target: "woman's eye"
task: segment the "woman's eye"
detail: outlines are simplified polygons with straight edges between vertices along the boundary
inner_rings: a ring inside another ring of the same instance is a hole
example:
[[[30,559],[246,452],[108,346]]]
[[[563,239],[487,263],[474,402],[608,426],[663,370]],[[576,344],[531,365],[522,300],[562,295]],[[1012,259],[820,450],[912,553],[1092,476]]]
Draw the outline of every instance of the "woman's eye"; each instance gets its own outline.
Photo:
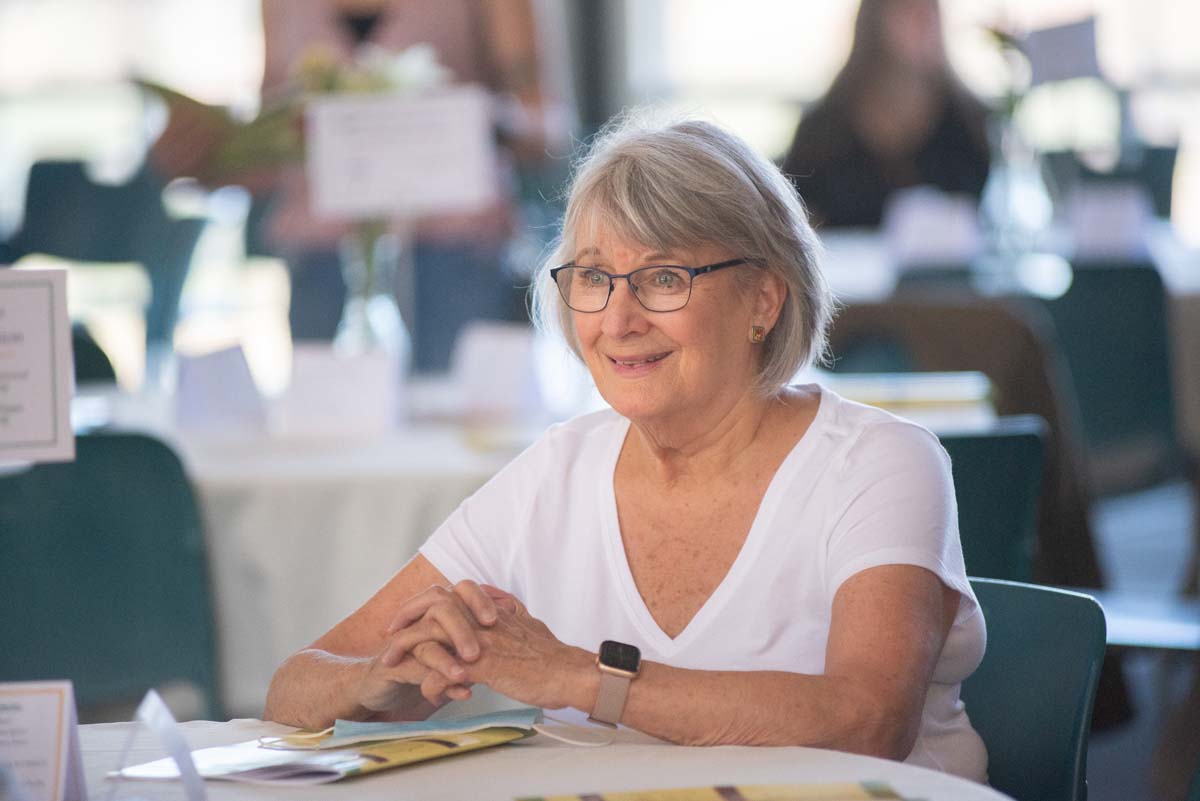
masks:
[[[599,270],[586,270],[582,272],[581,277],[584,283],[590,286],[600,286],[607,283],[607,276]]]
[[[679,277],[673,271],[667,270],[660,270],[652,275],[652,283],[656,286],[662,288],[672,288],[677,284]]]

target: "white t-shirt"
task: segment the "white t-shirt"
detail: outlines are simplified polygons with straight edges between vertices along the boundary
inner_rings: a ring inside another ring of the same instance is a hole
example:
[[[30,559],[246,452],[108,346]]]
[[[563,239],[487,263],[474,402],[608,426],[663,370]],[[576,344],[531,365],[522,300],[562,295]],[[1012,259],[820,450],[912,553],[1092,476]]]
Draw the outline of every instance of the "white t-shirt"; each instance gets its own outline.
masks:
[[[955,620],[934,671],[917,741],[906,761],[982,781],[986,771],[986,751],[959,702],[960,683],[980,664],[986,642],[983,620],[965,573],[948,457],[936,438],[926,429],[877,409],[850,402],[823,388],[816,418],[773,477],[742,548],[727,575],[684,630],[672,639],[659,628],[640,596],[627,563],[619,529],[612,476],[630,423],[609,409],[554,426],[455,511],[420,550],[451,583],[468,578],[510,591],[564,643],[595,651],[604,638],[635,644],[645,659],[677,667],[708,670],[774,670],[808,674],[822,674],[834,595],[847,577],[885,563],[926,567],[963,596]]]

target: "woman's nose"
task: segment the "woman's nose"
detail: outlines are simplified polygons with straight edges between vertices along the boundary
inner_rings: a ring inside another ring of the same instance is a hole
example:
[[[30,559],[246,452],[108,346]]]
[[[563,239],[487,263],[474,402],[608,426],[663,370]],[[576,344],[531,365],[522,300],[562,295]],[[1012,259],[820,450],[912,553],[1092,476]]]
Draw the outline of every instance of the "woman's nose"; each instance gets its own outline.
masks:
[[[643,333],[648,327],[647,312],[636,297],[628,280],[619,279],[614,282],[607,306],[601,313],[603,317],[601,326],[604,333],[611,337],[617,337],[632,333]]]

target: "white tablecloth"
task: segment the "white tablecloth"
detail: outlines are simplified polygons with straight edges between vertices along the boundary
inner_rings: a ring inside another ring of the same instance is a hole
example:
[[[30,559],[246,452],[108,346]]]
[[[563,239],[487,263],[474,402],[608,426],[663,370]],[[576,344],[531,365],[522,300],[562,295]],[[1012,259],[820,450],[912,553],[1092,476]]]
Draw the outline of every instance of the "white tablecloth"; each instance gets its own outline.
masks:
[[[512,455],[509,451],[482,453],[468,448],[461,433],[450,428],[422,427],[362,442],[287,442],[264,438],[225,443],[184,438],[175,440],[199,494],[206,529],[225,704],[229,714],[259,715],[273,670],[293,651],[307,644],[362,604],[416,553],[419,546],[462,500],[488,480]]]
[[[540,735],[521,742],[318,787],[306,788],[278,788],[210,781],[206,785],[209,798],[218,801],[262,799],[353,799],[357,801],[494,801],[532,795],[741,784],[883,781],[905,797],[942,801],[1002,801],[1007,797],[985,786],[937,772],[890,761],[810,748],[684,747],[661,743],[624,730],[614,744],[594,749],[568,746]],[[103,777],[117,766],[131,723],[86,725],[80,728],[86,776],[92,798],[103,798],[112,782]],[[192,722],[182,726],[192,748],[230,744],[284,731],[285,727],[254,720],[237,720],[226,723]],[[176,799],[183,797],[176,783],[121,782],[117,798]],[[136,764],[165,756],[149,733],[140,731],[126,764]]]

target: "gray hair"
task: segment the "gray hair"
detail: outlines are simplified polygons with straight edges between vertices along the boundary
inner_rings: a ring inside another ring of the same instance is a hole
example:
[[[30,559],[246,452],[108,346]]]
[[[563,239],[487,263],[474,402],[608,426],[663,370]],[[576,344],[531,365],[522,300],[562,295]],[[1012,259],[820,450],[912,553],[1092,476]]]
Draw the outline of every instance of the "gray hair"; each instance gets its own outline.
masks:
[[[598,136],[575,167],[560,236],[535,277],[533,288],[533,317],[542,330],[558,330],[576,356],[582,358],[570,309],[562,301],[548,270],[572,259],[583,231],[601,225],[619,238],[661,251],[692,248],[699,244],[718,245],[780,277],[788,291],[778,320],[764,342],[754,386],[766,395],[774,395],[800,370],[823,357],[834,304],[818,264],[822,250],[795,189],[780,170],[738,138],[717,126],[700,120],[652,126],[626,117],[608,125]]]

